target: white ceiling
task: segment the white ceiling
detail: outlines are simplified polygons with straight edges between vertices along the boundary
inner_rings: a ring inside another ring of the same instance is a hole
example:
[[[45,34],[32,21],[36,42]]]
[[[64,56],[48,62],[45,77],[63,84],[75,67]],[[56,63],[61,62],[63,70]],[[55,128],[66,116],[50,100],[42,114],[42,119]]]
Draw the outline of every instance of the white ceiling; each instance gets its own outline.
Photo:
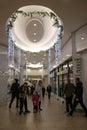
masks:
[[[7,20],[13,12],[17,10],[19,8],[23,6],[30,5],[40,5],[45,6],[51,9],[63,20],[64,26],[64,34],[62,40],[62,46],[67,41],[71,34],[71,32],[75,31],[77,29],[81,26],[85,24],[86,22],[87,24],[87,0],[13,0],[15,1],[11,0],[0,0],[0,44],[3,45],[7,46],[8,45],[5,29],[5,25]],[[29,54],[30,56],[31,57],[27,56],[29,60],[30,59],[32,60],[30,61],[36,62],[41,61],[44,56],[44,52],[41,52],[41,54],[37,54],[37,56],[34,56],[34,54]],[[47,63],[47,58],[46,58],[42,60],[46,60]]]

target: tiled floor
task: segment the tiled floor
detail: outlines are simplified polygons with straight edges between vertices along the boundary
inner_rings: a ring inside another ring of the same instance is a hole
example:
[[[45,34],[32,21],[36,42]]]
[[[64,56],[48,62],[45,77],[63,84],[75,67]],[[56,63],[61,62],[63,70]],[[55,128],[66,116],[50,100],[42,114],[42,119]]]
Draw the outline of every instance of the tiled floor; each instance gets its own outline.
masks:
[[[33,113],[33,110],[31,98],[29,98],[29,102],[28,103],[30,107],[29,108],[31,112],[30,114],[24,115],[19,116],[19,110],[15,108],[15,104],[11,104],[13,105],[11,109],[10,111],[7,105],[7,107],[0,107],[0,130],[87,130],[87,117],[84,116],[84,113],[75,112],[73,116],[74,117],[68,117],[65,112],[64,114],[65,108],[65,103],[61,105],[60,101],[57,101],[56,97],[54,96],[52,96],[50,102],[47,97],[46,95],[44,99],[42,102],[43,111],[42,111],[39,113]]]

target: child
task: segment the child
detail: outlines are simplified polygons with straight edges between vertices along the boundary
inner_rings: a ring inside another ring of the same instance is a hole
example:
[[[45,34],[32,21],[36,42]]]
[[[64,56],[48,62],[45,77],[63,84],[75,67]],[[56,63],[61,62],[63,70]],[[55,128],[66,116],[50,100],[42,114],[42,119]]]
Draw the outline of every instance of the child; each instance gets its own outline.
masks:
[[[33,107],[34,113],[38,112],[39,99],[39,95],[37,91],[36,90],[32,96],[32,99],[34,107],[34,109]]]

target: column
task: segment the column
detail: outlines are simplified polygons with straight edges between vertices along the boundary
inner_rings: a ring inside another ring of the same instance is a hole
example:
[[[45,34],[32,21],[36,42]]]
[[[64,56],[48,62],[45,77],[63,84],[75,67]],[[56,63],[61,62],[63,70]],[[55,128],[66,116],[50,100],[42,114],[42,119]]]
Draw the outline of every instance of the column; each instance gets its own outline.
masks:
[[[20,69],[20,77],[19,78],[20,84],[21,86],[24,82],[23,80],[24,78],[24,70],[22,66]]]
[[[73,79],[75,85],[75,78],[76,66],[75,58],[76,56],[76,45],[75,36],[75,32],[72,32],[71,36],[72,34],[72,55],[73,67],[73,77],[74,81]]]
[[[5,106],[7,103],[7,93],[8,79],[8,64],[7,55],[5,54],[0,54],[0,62],[1,60],[0,69],[0,106]]]
[[[75,32],[73,32],[72,35],[72,53],[73,67],[73,72],[74,84],[75,82],[75,78],[78,77],[81,79],[81,58],[80,54],[77,54],[76,51],[76,43],[75,36]]]

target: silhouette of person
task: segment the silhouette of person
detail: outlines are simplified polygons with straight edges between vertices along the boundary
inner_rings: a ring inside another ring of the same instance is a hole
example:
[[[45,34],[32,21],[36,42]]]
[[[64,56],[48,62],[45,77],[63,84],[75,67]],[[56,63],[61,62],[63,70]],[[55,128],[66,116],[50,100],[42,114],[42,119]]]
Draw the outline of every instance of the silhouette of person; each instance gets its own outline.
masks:
[[[42,90],[42,95],[44,99],[45,93],[45,87],[43,85]]]
[[[19,86],[20,86],[18,82],[18,79],[15,79],[15,83],[14,81],[11,87],[11,95],[12,93],[11,98],[9,105],[9,108],[11,108],[13,102],[16,97],[16,107],[18,107],[19,94]]]
[[[72,109],[72,102],[74,91],[74,84],[71,83],[69,79],[68,80],[68,81],[66,85],[65,86],[64,91],[64,95],[66,103],[66,112],[67,112],[71,111],[69,110]]]
[[[87,116],[87,109],[83,102],[83,85],[79,78],[76,78],[76,82],[75,93],[75,97],[74,102],[72,108],[72,109],[69,114],[70,115],[72,116],[75,109],[79,102],[84,111],[86,116]]]
[[[39,110],[42,110],[41,106],[42,96],[42,86],[43,88],[42,80],[39,80],[36,86],[36,91],[38,92],[39,96]]]
[[[47,87],[48,97],[49,101],[51,96],[51,90],[52,92],[51,87],[51,85],[49,84]]]
[[[27,99],[27,95],[29,95],[28,85],[27,82],[23,82],[25,83],[19,88],[19,92],[20,104],[20,109],[19,114],[21,115],[23,112],[23,106],[25,110],[24,114],[29,113],[31,112],[28,110]]]

